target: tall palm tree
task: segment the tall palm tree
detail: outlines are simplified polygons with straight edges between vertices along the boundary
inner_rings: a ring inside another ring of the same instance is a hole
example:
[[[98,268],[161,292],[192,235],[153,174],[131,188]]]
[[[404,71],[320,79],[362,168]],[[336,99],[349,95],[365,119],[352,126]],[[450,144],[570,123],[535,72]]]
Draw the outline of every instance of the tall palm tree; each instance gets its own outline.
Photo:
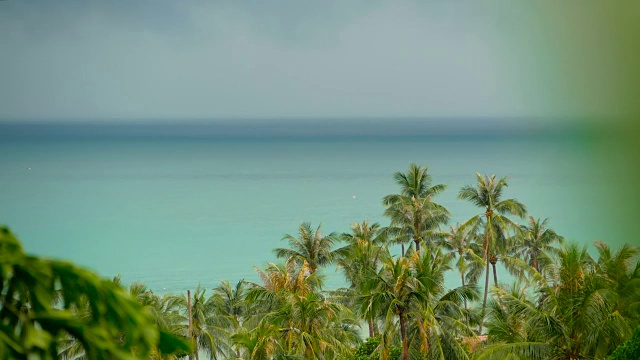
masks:
[[[386,240],[380,232],[380,226],[378,223],[370,224],[367,220],[360,223],[354,223],[351,227],[351,233],[343,233],[340,238],[348,244],[337,250],[337,265],[341,269],[350,285],[349,289],[345,289],[345,293],[341,297],[342,299],[353,300],[357,299],[357,294],[361,293],[362,287],[368,276],[372,273],[376,273],[381,259],[389,250],[384,246]],[[375,337],[375,332],[374,319],[376,314],[370,312],[366,312],[361,314],[367,320],[369,331],[369,337]],[[349,305],[355,305],[352,300],[344,302]]]
[[[451,269],[451,261],[453,257],[453,253],[444,254],[440,249],[428,250],[421,256],[414,254],[411,259],[411,267],[413,275],[417,280],[422,294],[422,299],[414,304],[411,313],[415,321],[411,323],[409,332],[416,341],[416,347],[423,358],[435,359],[468,359],[467,354],[462,343],[462,338],[474,334],[463,320],[468,315],[461,305],[468,300],[474,300],[478,297],[475,287],[466,285],[447,291],[444,287],[444,274]]]
[[[220,340],[225,339],[225,331],[229,326],[228,319],[215,313],[215,300],[213,296],[206,298],[206,289],[198,285],[193,294],[191,303],[192,325],[192,333],[188,334],[189,312],[188,301],[187,297],[184,293],[171,298],[169,306],[180,308],[180,330],[183,336],[190,338],[196,344],[193,354],[197,360],[202,351],[212,360],[225,357],[229,351],[228,344]]]
[[[432,201],[432,198],[446,189],[445,184],[432,185],[432,178],[427,167],[422,167],[412,163],[406,173],[398,172],[394,173],[394,179],[401,188],[399,194],[386,195],[383,199],[383,203],[387,208],[384,214],[391,219],[391,225],[388,230],[388,234],[393,236],[403,247],[402,253],[404,257],[404,244],[412,240],[415,245],[415,249],[419,254],[421,244],[429,239],[429,235],[433,233],[439,225],[447,222],[450,214],[444,207]]]
[[[412,302],[422,297],[417,281],[411,271],[408,257],[400,257],[395,260],[390,256],[385,256],[382,261],[382,269],[367,282],[364,288],[362,305],[368,309],[373,309],[373,312],[381,312],[384,308],[386,315],[385,330],[388,334],[390,328],[393,328],[393,320],[397,317],[399,322],[402,345],[402,360],[409,360],[409,348],[407,328],[407,313],[409,312]]]
[[[233,348],[232,335],[239,332],[248,319],[250,310],[249,304],[245,298],[249,290],[249,284],[241,279],[233,288],[228,281],[221,281],[220,285],[213,289],[214,293],[211,299],[213,303],[213,311],[216,316],[226,319],[221,323],[225,323],[229,326],[225,330],[225,335],[226,345],[233,353],[232,346]],[[237,357],[240,357],[240,349],[236,347],[235,352]]]
[[[282,239],[288,242],[291,248],[277,248],[273,250],[278,258],[292,259],[299,265],[306,261],[310,274],[315,273],[319,267],[324,266],[334,261],[335,251],[331,249],[338,239],[337,234],[333,233],[323,236],[321,230],[321,224],[314,230],[309,222],[304,222],[299,227],[299,238],[288,234]]]
[[[423,255],[411,250],[406,256],[395,259],[388,255],[383,258],[381,270],[376,274],[372,274],[363,289],[361,306],[369,308],[376,312],[385,313],[385,324],[381,354],[385,357],[389,350],[389,340],[396,327],[395,320],[397,319],[400,331],[400,338],[402,345],[402,360],[410,359],[410,348],[419,353],[421,357],[428,356],[439,358],[465,358],[464,351],[459,341],[463,336],[471,333],[466,325],[460,320],[465,317],[461,306],[464,299],[475,299],[475,290],[468,286],[458,288],[448,292],[444,292],[444,273],[449,270],[452,255],[443,253],[438,249],[426,248]],[[410,344],[410,339],[418,339]]]
[[[477,227],[462,228],[459,223],[454,226],[450,226],[448,232],[444,232],[442,238],[438,243],[443,248],[451,252],[457,260],[455,266],[460,274],[461,280],[461,284],[463,287],[469,284],[475,285],[479,278],[485,265],[482,255],[482,249],[475,240],[478,238]],[[467,309],[467,302],[465,298],[464,303],[464,308]]]
[[[520,225],[521,231],[516,236],[517,241],[515,255],[523,259],[538,272],[541,270],[539,262],[542,253],[550,253],[558,251],[553,245],[556,243],[562,243],[564,239],[553,230],[548,227],[548,218],[543,220],[534,218],[533,216],[529,216],[528,225]]]
[[[477,187],[469,185],[463,186],[458,195],[458,198],[469,201],[475,205],[484,209],[484,213],[475,216],[468,220],[465,226],[475,226],[484,219],[484,260],[486,264],[485,275],[485,287],[483,301],[482,312],[479,329],[480,335],[482,332],[482,323],[486,305],[489,287],[489,264],[492,263],[494,274],[494,280],[497,287],[497,282],[495,265],[497,261],[497,253],[500,247],[504,245],[505,235],[509,228],[518,228],[506,215],[514,215],[520,217],[524,217],[526,213],[526,207],[515,199],[502,199],[504,189],[507,185],[506,178],[496,179],[495,175],[491,176],[476,174],[477,180]]]

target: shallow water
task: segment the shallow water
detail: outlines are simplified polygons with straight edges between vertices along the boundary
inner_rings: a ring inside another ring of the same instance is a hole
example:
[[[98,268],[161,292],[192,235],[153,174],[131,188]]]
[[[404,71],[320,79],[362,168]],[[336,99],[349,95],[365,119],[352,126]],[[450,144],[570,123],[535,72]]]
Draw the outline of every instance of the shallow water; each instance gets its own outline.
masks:
[[[268,137],[228,140],[212,137],[70,137],[42,134],[38,137],[6,136],[0,143],[0,222],[9,225],[22,241],[27,251],[40,255],[68,259],[93,269],[105,276],[120,274],[125,282],[141,281],[157,292],[179,292],[196,286],[198,282],[209,288],[226,279],[232,282],[242,279],[258,281],[253,265],[264,266],[266,261],[276,261],[271,249],[285,245],[280,240],[285,233],[294,234],[300,222],[321,223],[325,233],[348,231],[350,223],[367,219],[387,224],[382,215],[381,197],[398,191],[391,174],[406,169],[411,162],[427,165],[436,183],[448,184],[448,189],[436,199],[453,213],[455,221],[462,221],[480,211],[455,197],[460,186],[475,183],[475,173],[493,173],[508,177],[509,185],[506,195],[522,201],[534,217],[550,217],[552,227],[569,239],[584,243],[599,239],[615,244],[623,243],[622,239],[607,239],[609,225],[599,218],[589,193],[597,184],[590,174],[589,149],[580,142],[569,138],[513,137],[383,137],[318,137],[305,139]],[[334,288],[344,283],[331,269],[327,269],[327,288]],[[457,275],[451,274],[449,285],[456,286]]]

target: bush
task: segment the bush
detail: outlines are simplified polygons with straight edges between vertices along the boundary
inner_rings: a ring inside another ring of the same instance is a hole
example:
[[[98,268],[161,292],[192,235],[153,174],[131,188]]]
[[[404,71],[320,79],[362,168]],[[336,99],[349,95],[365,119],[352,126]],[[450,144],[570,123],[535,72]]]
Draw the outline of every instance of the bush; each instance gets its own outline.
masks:
[[[354,355],[354,360],[378,360],[380,357],[380,353],[375,349],[380,345],[380,340],[377,338],[368,338],[365,342],[358,347]],[[399,360],[401,356],[401,347],[395,346],[390,349],[389,356],[389,360]]]
[[[635,330],[634,334],[631,338],[620,345],[609,358],[609,360],[635,360],[640,359],[640,327]]]

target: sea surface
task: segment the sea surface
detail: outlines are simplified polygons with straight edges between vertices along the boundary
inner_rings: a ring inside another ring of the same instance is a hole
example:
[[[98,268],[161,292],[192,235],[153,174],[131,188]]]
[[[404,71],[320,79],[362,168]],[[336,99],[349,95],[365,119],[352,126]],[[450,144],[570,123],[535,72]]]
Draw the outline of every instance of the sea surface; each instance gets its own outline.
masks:
[[[328,123],[317,121],[295,125],[285,122],[245,123],[229,121],[200,124],[133,125],[124,123],[95,125],[67,124],[0,124],[0,224],[6,224],[18,235],[28,253],[71,260],[108,278],[119,274],[127,284],[138,280],[157,292],[179,292],[194,288],[199,283],[210,289],[224,279],[233,283],[241,279],[259,281],[253,266],[264,267],[267,261],[278,262],[271,249],[287,245],[280,238],[296,233],[298,224],[305,221],[321,226],[324,233],[348,231],[351,223],[365,219],[386,225],[381,197],[398,191],[391,174],[406,170],[411,161],[428,167],[435,183],[448,184],[448,189],[435,199],[454,213],[452,222],[463,221],[481,211],[455,196],[464,184],[474,184],[476,172],[508,177],[509,186],[504,196],[520,199],[534,217],[550,217],[551,226],[568,239],[587,245],[599,239],[617,245],[625,239],[609,239],[611,225],[603,222],[590,195],[597,186],[590,160],[590,148],[578,137],[566,132],[555,135],[550,131],[498,130],[480,125],[459,132],[455,126],[441,123],[417,126],[415,122],[361,122]],[[332,267],[326,270],[326,289],[344,286],[344,282]],[[449,286],[457,286],[455,273],[450,275]]]

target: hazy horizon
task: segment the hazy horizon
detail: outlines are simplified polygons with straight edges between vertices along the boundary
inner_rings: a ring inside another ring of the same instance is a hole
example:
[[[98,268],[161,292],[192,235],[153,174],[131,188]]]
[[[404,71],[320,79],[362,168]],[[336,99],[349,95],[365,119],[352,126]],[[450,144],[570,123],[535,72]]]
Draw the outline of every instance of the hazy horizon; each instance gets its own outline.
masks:
[[[128,120],[76,121],[53,120],[43,121],[0,121],[0,139],[47,138],[119,138],[128,137],[147,138],[266,139],[270,138],[287,139],[321,139],[330,138],[375,139],[380,140],[396,138],[414,139],[419,138],[453,138],[496,137],[525,136],[548,137],[562,136],[566,138],[587,133],[591,128],[567,122],[552,123],[548,121],[519,121],[509,118],[494,118],[458,117],[456,118],[347,118],[267,119],[175,119],[126,121]]]

